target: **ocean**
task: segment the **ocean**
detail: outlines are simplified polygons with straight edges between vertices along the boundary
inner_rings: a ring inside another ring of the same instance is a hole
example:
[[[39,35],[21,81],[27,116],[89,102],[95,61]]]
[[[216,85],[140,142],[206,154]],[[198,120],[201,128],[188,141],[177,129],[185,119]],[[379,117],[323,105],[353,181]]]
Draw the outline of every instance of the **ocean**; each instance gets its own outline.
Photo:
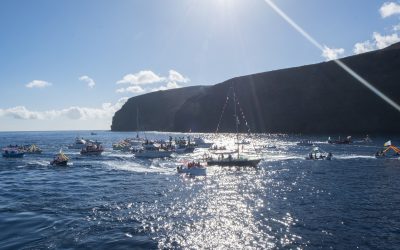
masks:
[[[372,144],[330,145],[326,142],[328,136],[268,135],[264,134],[245,136],[261,149],[259,153],[263,159],[258,168],[232,168],[209,167],[206,177],[190,178],[177,174],[176,167],[183,162],[202,158],[207,149],[197,149],[192,154],[175,156],[170,159],[144,160],[135,159],[132,154],[113,151],[111,144],[127,137],[135,137],[134,133],[96,131],[97,135],[90,135],[90,131],[68,132],[0,132],[0,146],[11,144],[35,144],[43,149],[42,155],[26,155],[21,159],[10,159],[0,158],[0,249],[277,249],[400,249],[400,159],[375,159],[374,154],[388,140],[400,143],[400,137],[372,137]],[[106,148],[102,156],[81,156],[78,150],[67,149],[67,145],[73,143],[76,136],[101,141]],[[333,161],[310,161],[303,159],[311,149],[295,145],[301,139],[310,139],[327,152],[333,152]],[[54,167],[49,165],[50,160],[61,148],[71,159],[68,167]],[[228,145],[233,144],[234,135],[224,134],[202,134],[205,139]],[[145,135],[151,139],[167,139],[169,135],[180,136],[184,134],[150,132]],[[271,145],[277,148],[261,147]]]

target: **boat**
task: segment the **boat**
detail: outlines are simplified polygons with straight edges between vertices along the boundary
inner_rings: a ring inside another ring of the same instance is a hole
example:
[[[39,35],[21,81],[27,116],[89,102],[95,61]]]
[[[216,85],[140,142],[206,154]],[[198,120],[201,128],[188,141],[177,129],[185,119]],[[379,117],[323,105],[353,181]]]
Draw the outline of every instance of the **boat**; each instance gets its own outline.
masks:
[[[34,144],[30,145],[26,145],[21,148],[25,151],[26,154],[41,154],[42,152],[42,151],[39,147]]]
[[[200,148],[209,148],[215,143],[210,142],[206,142],[203,138],[199,137],[193,138],[194,142],[195,147]]]
[[[226,148],[227,147],[223,146],[214,145],[208,149],[211,151],[217,151],[226,150]]]
[[[326,153],[321,150],[317,147],[314,147],[310,153],[309,153],[307,157],[304,158],[307,160],[331,160],[333,158],[333,154],[331,153]]]
[[[247,166],[252,167],[256,167],[260,163],[261,159],[257,158],[252,159],[247,157],[240,157],[242,156],[237,157],[233,157],[232,154],[228,154],[228,157],[224,157],[223,153],[221,156],[216,159],[211,157],[212,158],[207,158],[207,165],[212,166],[217,166],[215,165],[222,166],[234,166],[243,167]]]
[[[193,153],[195,149],[195,146],[190,142],[190,138],[189,136],[187,141],[183,138],[181,138],[175,139],[175,145],[174,149],[175,153],[180,154]],[[170,145],[172,145],[171,140],[170,141]]]
[[[309,140],[302,140],[296,144],[299,146],[313,146],[314,144]]]
[[[89,133],[93,136],[93,135],[97,135],[97,133],[93,132]]]
[[[198,162],[194,162],[194,161],[177,167],[177,172],[181,174],[185,174],[189,176],[206,176],[206,168]]]
[[[352,142],[352,138],[351,136],[347,136],[345,139],[341,139],[340,135],[339,138],[336,140],[332,140],[330,136],[328,139],[328,143],[331,144],[351,144]]]
[[[94,141],[96,142],[91,141],[87,143],[85,147],[81,149],[80,154],[83,155],[97,155],[95,156],[101,155],[104,150],[100,142]]]
[[[237,108],[239,104],[236,94],[233,87],[231,87],[228,92],[227,101],[232,98],[229,98],[231,91],[233,97],[232,99],[234,107],[234,117],[236,121],[236,134],[235,143],[238,149],[234,152],[236,155],[234,158],[233,153],[229,153],[227,157],[223,156],[227,153],[219,154],[218,158],[216,158],[211,156],[206,158],[207,164],[209,166],[217,165],[218,166],[234,166],[243,167],[247,166],[252,167],[256,167],[260,162],[262,158],[254,157],[248,157],[240,154],[240,150],[241,146],[243,150],[243,146],[249,141],[244,140],[240,140],[239,135],[239,127],[240,119],[238,115]],[[240,116],[244,119],[244,123],[247,127],[247,121],[245,120],[243,112],[240,106],[239,106],[242,116]],[[226,103],[223,109],[221,116],[222,117],[224,111],[227,104]],[[220,124],[217,124],[217,133]],[[251,130],[248,126],[248,132]]]
[[[68,149],[82,149],[86,147],[86,143],[88,142],[82,138],[76,137],[75,140],[74,144],[68,146]]]
[[[248,145],[252,143],[248,140],[243,139],[243,140],[239,142],[235,142],[235,144],[246,145]]]
[[[26,151],[21,150],[18,146],[11,146],[11,145],[2,149],[2,156],[5,158],[22,158],[24,156],[25,152]]]
[[[60,151],[54,158],[50,163],[50,165],[55,166],[66,166],[69,160],[69,159],[62,151],[61,149]]]
[[[382,150],[380,150],[375,153],[375,157],[378,158],[396,158],[400,157],[400,149],[393,145],[392,144],[390,140],[384,144],[384,149]],[[388,154],[389,150],[390,151],[394,152],[392,154]]]
[[[160,144],[161,145],[155,145],[154,142],[146,141],[142,146],[140,149],[137,149],[133,151],[135,157],[140,158],[166,158],[171,157],[171,156],[173,152],[171,149],[167,148]]]

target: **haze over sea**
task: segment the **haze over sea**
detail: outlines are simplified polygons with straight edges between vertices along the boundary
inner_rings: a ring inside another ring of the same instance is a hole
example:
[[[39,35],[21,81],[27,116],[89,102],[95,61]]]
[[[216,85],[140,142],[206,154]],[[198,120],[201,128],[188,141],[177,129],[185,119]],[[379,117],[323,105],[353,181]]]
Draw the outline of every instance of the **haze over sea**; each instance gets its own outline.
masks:
[[[92,137],[88,131],[72,132],[0,132],[0,145],[35,143],[45,151],[40,155],[27,155],[22,159],[0,159],[0,249],[102,249],[211,248],[215,249],[272,248],[398,249],[400,232],[399,159],[378,160],[373,157],[375,151],[389,138],[373,137],[373,144],[327,145],[325,136],[267,135],[250,135],[251,139],[257,146],[276,145],[276,149],[262,149],[263,160],[257,169],[249,168],[231,168],[209,167],[206,178],[186,178],[176,173],[176,167],[188,160],[201,158],[206,149],[198,149],[192,154],[164,160],[138,160],[131,155],[110,150],[112,143],[127,137],[133,137],[135,133],[100,132]],[[84,157],[76,150],[67,149],[77,135],[102,141],[107,149],[101,157]],[[326,151],[334,153],[333,161],[305,161],[309,148],[295,145],[301,139],[311,139]],[[62,146],[71,160],[67,167],[50,167],[49,162]],[[209,140],[230,143],[234,135],[203,134]],[[158,133],[147,133],[148,138],[166,139],[169,135],[180,136],[184,134]],[[400,138],[392,136],[392,143],[398,142]]]

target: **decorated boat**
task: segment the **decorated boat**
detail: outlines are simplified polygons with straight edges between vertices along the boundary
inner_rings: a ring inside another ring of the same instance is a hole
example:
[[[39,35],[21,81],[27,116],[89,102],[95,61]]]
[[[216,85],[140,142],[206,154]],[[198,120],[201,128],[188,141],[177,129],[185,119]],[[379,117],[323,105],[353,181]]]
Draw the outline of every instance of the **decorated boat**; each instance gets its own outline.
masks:
[[[69,159],[62,151],[61,149],[60,151],[54,158],[50,163],[52,166],[66,166],[69,160]]]
[[[392,144],[391,139],[384,144],[384,148],[383,149],[376,152],[375,155],[376,158],[396,158],[400,157],[400,149]]]
[[[247,128],[247,133],[250,133],[250,129],[246,120],[242,109],[233,87],[231,87],[228,92],[227,100],[222,110],[221,118],[222,117],[225,109],[228,104],[229,100],[232,99],[234,108],[234,116],[236,123],[236,131],[235,144],[237,148],[236,152],[234,153],[227,154],[227,157],[225,157],[226,153],[218,154],[218,157],[212,156],[208,156],[206,159],[208,167],[214,165],[221,166],[238,166],[240,167],[245,166],[256,167],[260,162],[262,158],[248,156],[241,154],[241,148],[243,151],[244,145],[250,144],[250,140],[240,139],[239,130],[240,118],[242,118],[243,122]],[[220,123],[218,123],[216,132],[218,133],[219,127],[220,127]],[[238,115],[238,108],[241,115],[241,116]],[[232,96],[232,98],[229,97]]]

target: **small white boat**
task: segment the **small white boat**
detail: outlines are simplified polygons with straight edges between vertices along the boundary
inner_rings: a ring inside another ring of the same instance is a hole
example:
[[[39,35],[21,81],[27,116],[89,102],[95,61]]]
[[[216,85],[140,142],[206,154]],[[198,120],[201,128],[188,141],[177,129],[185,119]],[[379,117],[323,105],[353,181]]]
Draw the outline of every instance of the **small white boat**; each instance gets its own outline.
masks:
[[[322,151],[317,147],[314,147],[312,151],[309,153],[307,157],[304,158],[307,160],[332,160],[333,156],[333,154],[331,153],[326,153]]]
[[[309,140],[302,140],[296,144],[299,146],[313,146],[314,144]]]
[[[88,142],[82,138],[76,137],[75,140],[74,144],[68,146],[68,149],[80,149],[80,150],[86,147],[86,143]]]
[[[177,168],[177,172],[181,174],[185,174],[191,176],[206,176],[206,168],[199,163],[201,162],[190,162],[186,164],[178,167]]]
[[[171,157],[171,154],[174,152],[171,150],[165,149],[160,146],[153,145],[155,144],[151,142],[145,142],[147,143],[143,144],[142,148],[134,152],[135,157],[140,158],[164,158]]]
[[[211,142],[212,143],[206,142],[205,141],[203,138],[197,137],[199,138],[194,138],[195,147],[200,148],[209,148],[214,144]]]

